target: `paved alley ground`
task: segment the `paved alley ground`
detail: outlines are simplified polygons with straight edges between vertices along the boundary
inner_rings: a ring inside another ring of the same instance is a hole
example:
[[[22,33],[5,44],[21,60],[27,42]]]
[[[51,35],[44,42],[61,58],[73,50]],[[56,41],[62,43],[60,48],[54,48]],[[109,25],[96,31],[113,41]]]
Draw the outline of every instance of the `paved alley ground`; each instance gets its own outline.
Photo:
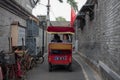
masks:
[[[67,70],[66,70],[64,66],[56,66],[52,72],[49,72],[48,68],[47,55],[45,56],[45,60],[43,64],[38,64],[37,67],[35,67],[27,73],[27,80],[86,80],[82,71],[82,69],[80,65],[73,59],[72,68],[72,70],[74,71],[70,72]]]

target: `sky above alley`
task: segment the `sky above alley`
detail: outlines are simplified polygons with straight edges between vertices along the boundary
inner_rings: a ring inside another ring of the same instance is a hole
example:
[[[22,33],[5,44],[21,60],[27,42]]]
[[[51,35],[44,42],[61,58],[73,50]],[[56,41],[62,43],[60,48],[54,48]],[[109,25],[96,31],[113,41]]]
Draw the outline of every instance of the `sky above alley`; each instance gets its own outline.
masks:
[[[60,16],[61,16],[67,20],[68,21],[70,21],[71,9],[70,5],[67,3],[67,0],[62,0],[65,2],[61,3],[57,0],[50,0],[50,19],[51,21],[55,21],[55,18],[59,17]],[[48,0],[40,0],[40,3],[35,6],[35,8],[34,8],[32,13],[34,13],[32,14],[36,16],[39,15],[46,15],[47,13],[47,7],[46,6],[48,2]],[[75,0],[78,4],[77,3],[78,6],[79,11],[84,4],[85,4],[86,0]]]

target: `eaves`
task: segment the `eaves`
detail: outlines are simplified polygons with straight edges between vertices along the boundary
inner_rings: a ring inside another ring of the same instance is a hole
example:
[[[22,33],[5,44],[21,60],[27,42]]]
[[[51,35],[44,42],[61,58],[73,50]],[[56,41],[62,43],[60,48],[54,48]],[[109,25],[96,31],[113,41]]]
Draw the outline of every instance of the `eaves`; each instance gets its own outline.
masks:
[[[31,17],[35,19],[38,19],[30,13],[20,5],[14,0],[0,0],[0,7],[1,7],[16,15],[22,18],[22,19],[26,19],[25,20],[30,18]]]

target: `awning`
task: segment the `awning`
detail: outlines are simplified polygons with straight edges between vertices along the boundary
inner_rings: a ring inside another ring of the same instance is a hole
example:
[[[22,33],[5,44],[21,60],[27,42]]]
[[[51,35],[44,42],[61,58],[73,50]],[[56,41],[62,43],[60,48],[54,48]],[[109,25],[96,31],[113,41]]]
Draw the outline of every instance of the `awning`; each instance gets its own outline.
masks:
[[[94,4],[86,4],[82,7],[81,12],[82,12],[91,11],[89,12],[93,11],[94,7]]]
[[[76,18],[77,19],[81,19],[81,18],[85,19],[85,13],[84,12],[80,12],[80,14],[79,12]]]
[[[54,34],[58,33],[56,34],[74,34],[75,31],[73,27],[61,26],[48,26],[47,31],[49,33]]]

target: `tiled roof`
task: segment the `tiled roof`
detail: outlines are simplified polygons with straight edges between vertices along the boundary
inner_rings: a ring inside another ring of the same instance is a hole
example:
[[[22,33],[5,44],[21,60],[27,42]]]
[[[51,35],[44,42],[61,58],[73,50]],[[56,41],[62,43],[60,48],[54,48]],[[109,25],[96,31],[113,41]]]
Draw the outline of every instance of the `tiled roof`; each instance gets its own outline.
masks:
[[[70,22],[68,21],[50,21],[50,25],[53,26],[70,26]]]

